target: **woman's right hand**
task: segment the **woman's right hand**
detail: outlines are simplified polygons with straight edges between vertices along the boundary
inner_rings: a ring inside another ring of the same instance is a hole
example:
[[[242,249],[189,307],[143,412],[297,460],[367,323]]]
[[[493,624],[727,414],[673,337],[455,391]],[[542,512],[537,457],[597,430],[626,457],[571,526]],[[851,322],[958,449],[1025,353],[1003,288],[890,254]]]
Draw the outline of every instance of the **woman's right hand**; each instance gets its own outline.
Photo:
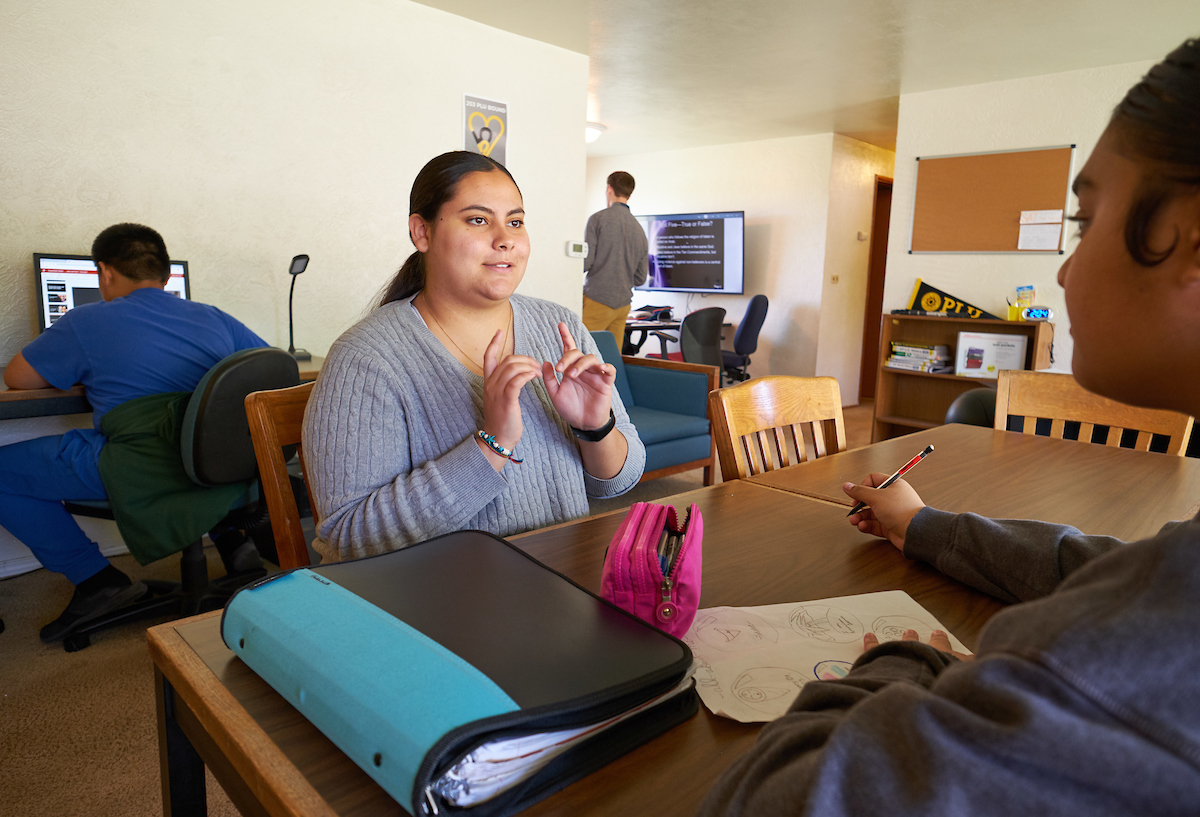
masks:
[[[514,450],[522,437],[523,427],[519,398],[521,389],[534,378],[541,376],[541,366],[529,356],[513,355],[500,359],[505,339],[503,332],[497,331],[485,351],[484,360],[483,431],[494,436],[497,443],[510,451]],[[498,471],[508,461],[493,451],[481,440],[476,440]]]
[[[899,479],[886,489],[879,489],[875,487],[883,483],[890,475],[874,472],[860,485],[848,482],[842,485],[843,491],[854,500],[867,503],[868,507],[849,517],[848,521],[862,531],[888,540],[898,549],[903,551],[907,529],[912,519],[925,505],[913,488],[904,479]]]

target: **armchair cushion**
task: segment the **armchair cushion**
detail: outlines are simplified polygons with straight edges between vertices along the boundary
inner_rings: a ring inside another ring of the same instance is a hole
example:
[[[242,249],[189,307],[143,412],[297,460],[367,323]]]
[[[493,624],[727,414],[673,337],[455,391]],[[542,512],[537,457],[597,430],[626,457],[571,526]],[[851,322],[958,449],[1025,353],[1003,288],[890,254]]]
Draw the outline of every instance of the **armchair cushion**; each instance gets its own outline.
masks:
[[[657,410],[640,406],[627,407],[631,421],[637,429],[639,436],[647,446],[654,444],[688,437],[708,435],[710,426],[707,417],[697,417],[687,414]],[[647,470],[654,470],[647,466]]]

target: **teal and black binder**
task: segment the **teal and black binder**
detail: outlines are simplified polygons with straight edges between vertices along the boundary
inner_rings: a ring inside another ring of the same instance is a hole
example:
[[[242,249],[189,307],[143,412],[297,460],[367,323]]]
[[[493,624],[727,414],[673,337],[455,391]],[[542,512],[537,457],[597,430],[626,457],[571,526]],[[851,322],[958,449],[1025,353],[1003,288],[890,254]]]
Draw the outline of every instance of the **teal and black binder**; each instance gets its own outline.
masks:
[[[277,574],[240,590],[227,604],[221,626],[223,640],[246,663],[415,816],[455,813],[507,816],[567,786],[696,713],[698,700],[690,679],[692,656],[688,646],[600,599],[503,540],[482,531],[461,531],[382,555]],[[567,748],[474,767],[503,768],[511,775],[500,782],[462,771],[514,737],[545,744],[624,715],[604,730],[588,729]]]

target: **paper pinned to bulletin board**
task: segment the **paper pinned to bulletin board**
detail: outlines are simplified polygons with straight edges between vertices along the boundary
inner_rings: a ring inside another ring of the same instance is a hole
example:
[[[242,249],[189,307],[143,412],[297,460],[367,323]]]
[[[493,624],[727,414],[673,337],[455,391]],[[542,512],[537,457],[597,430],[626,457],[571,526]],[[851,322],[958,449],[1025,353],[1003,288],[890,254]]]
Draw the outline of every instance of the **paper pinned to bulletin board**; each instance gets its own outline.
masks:
[[[487,156],[502,164],[506,164],[506,150],[508,138],[507,103],[464,95],[464,149]]]
[[[691,647],[696,663],[695,677],[700,698],[714,714],[743,722],[765,722],[783,716],[807,681],[844,678],[863,651],[863,635],[874,631],[880,642],[900,640],[905,629],[915,629],[920,639],[927,642],[934,628],[946,631],[955,652],[970,652],[941,623],[903,591],[888,591],[804,602],[748,607],[716,607],[699,610],[693,625],[682,639]]]

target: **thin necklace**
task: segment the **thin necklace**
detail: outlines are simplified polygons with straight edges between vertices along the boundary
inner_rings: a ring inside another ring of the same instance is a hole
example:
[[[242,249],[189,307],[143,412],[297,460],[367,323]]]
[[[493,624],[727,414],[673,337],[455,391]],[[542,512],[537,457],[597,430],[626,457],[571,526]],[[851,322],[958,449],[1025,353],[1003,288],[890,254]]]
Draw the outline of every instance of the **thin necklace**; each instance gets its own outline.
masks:
[[[484,372],[484,366],[478,363],[459,346],[452,336],[447,332],[434,315],[432,309],[428,307],[427,299],[424,299],[429,310],[429,315],[442,333],[446,336],[463,357],[479,369],[481,373]],[[509,329],[513,320],[513,309],[510,301],[510,320],[506,322],[504,338],[502,345],[502,352],[506,348]]]

